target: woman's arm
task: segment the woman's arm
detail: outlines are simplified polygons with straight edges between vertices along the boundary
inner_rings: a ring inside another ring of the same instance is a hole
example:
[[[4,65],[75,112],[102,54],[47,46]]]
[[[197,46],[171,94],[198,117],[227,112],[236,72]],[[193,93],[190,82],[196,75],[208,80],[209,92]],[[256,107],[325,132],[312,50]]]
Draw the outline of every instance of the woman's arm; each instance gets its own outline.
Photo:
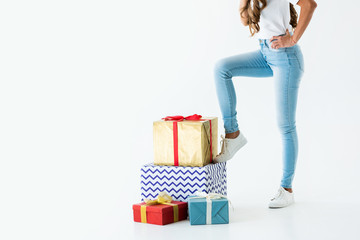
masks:
[[[317,3],[313,0],[299,0],[297,4],[298,5],[301,7],[299,19],[299,21],[292,37],[293,41],[295,41],[295,43],[300,39],[308,25],[309,24],[312,17],[314,11],[317,6]]]
[[[270,42],[276,39],[278,41],[274,41],[271,45],[271,47],[276,49],[284,47],[290,47],[295,45],[299,40],[310,22],[311,19],[314,11],[317,6],[317,3],[313,0],[299,0],[297,4],[301,7],[299,19],[297,26],[292,36],[291,37],[287,29],[287,31],[285,36],[273,36],[270,40]]]
[[[243,14],[243,16],[241,16],[241,10],[245,5],[246,7],[247,0],[240,0],[239,13],[240,11],[240,19],[241,21],[244,26],[248,26],[248,13],[245,11]]]

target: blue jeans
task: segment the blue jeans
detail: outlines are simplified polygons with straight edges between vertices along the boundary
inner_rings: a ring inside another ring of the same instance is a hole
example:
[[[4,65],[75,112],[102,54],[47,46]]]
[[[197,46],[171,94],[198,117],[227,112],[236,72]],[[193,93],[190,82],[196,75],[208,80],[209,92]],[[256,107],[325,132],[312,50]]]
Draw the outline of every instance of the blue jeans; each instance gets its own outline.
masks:
[[[294,175],[298,151],[298,142],[295,122],[296,108],[299,84],[304,71],[304,65],[303,56],[299,45],[297,44],[291,47],[275,49],[271,48],[269,39],[259,39],[260,50],[250,52],[229,57],[219,60],[216,64],[214,73],[215,77],[216,89],[224,123],[225,133],[231,133],[239,130],[237,121],[236,100],[236,95],[232,79],[232,77],[244,76],[249,77],[274,77],[276,95],[277,117],[277,122],[282,136],[283,144],[283,176],[281,182],[281,186],[285,188],[291,188]]]

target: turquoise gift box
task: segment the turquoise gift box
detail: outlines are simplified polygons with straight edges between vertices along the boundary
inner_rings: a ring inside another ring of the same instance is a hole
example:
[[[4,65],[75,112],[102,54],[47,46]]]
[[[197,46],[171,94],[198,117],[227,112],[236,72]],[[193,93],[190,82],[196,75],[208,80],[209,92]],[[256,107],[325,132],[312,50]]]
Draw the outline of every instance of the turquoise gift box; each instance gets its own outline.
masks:
[[[188,196],[188,204],[190,223],[192,225],[218,224],[229,224],[229,208],[228,199],[224,198],[212,199],[207,199],[206,197],[192,196]]]

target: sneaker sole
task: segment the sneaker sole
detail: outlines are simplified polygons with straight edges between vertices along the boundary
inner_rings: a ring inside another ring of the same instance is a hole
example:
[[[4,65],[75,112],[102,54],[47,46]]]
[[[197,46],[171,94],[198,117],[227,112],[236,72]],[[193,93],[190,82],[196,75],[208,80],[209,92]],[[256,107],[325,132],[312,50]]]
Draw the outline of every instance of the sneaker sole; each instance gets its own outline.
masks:
[[[290,206],[294,204],[294,202],[293,202],[289,204],[284,206],[268,206],[268,208],[273,209],[277,209],[286,207]]]

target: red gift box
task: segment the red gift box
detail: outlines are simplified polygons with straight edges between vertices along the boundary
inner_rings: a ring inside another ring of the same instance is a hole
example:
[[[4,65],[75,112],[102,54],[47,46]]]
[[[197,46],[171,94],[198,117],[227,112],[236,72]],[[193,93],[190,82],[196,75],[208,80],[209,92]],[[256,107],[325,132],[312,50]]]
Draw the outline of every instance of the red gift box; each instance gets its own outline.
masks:
[[[133,204],[134,221],[159,225],[164,225],[178,221],[185,220],[187,219],[187,202],[171,201],[171,204],[174,204],[175,206],[164,204],[148,205],[144,202],[145,203]],[[141,208],[143,208],[143,213],[141,209]]]

